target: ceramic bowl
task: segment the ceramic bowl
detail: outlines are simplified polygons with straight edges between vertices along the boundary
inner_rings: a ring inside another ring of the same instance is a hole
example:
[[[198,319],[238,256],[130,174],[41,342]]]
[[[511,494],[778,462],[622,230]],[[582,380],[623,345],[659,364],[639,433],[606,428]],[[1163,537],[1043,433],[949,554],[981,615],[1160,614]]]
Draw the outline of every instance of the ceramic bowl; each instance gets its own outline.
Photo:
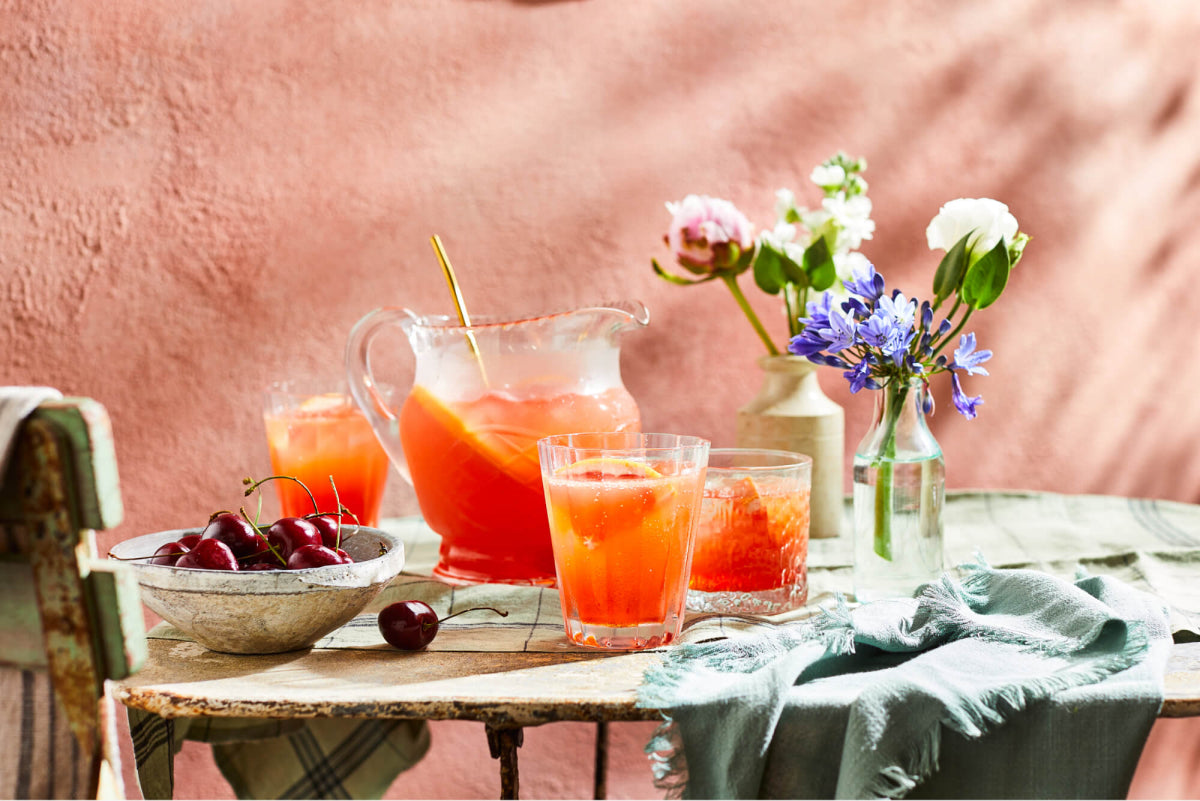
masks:
[[[395,536],[378,528],[350,528],[341,546],[355,560],[352,564],[293,570],[243,572],[179,568],[132,561],[145,606],[210,650],[237,654],[265,654],[304,649],[352,619],[366,607],[402,569],[405,557],[402,542]],[[180,529],[145,535],[123,541],[110,551],[110,555],[121,559],[151,555],[160,546],[190,534],[199,534],[202,529]]]

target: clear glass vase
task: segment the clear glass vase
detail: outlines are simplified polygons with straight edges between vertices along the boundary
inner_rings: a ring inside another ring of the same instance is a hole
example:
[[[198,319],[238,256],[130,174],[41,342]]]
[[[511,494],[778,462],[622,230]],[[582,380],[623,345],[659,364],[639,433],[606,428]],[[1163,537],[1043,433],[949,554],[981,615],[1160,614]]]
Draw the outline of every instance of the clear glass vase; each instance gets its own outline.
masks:
[[[854,548],[854,582],[856,599],[863,602],[886,598],[911,597],[920,585],[938,577],[943,568],[944,461],[941,449],[928,427],[925,414],[926,387],[918,377],[906,383],[892,381],[877,391],[872,425],[856,449],[853,467]]]

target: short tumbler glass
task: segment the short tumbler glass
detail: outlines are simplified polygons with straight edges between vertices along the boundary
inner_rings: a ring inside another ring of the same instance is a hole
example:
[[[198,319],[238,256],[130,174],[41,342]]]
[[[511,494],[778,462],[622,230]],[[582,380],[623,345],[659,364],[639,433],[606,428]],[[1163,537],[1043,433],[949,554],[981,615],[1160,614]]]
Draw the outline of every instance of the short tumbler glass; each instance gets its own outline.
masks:
[[[363,526],[376,527],[389,469],[388,458],[367,420],[345,389],[338,385],[305,380],[293,380],[271,383],[264,395],[264,426],[274,474],[299,478],[313,495],[312,500],[303,487],[293,481],[274,480],[281,506],[281,516],[304,516],[313,512],[313,499],[321,512],[338,512],[338,501],[350,510]],[[330,479],[331,475],[336,486],[337,500]]]
[[[564,434],[538,440],[538,450],[549,517],[558,588],[567,635],[575,644],[625,650],[658,647],[677,639],[683,623],[693,540],[703,487],[709,441],[691,436],[626,432]]]
[[[687,607],[698,611],[743,614],[778,614],[803,606],[807,599],[807,563],[810,517],[811,457],[787,451],[731,448],[711,450],[693,556]]]

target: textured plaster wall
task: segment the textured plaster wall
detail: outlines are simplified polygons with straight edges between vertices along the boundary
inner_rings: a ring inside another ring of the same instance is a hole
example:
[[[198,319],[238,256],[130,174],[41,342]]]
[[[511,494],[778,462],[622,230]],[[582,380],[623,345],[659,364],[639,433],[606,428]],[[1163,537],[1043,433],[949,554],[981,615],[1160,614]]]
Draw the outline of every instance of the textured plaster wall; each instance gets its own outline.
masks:
[[[1007,201],[1033,240],[1001,303],[974,319],[982,346],[995,350],[990,376],[969,385],[987,399],[976,422],[958,418],[942,385],[933,427],[946,452],[950,487],[1026,488],[1200,501],[1200,417],[1194,404],[1200,365],[1193,356],[1200,192],[1200,7],[1189,0],[1143,2],[881,2],[594,0],[289,1],[0,0],[0,383],[46,384],[103,401],[113,418],[127,521],[101,542],[198,522],[238,501],[241,476],[267,472],[258,391],[269,379],[338,372],[349,326],[371,307],[396,303],[427,313],[451,310],[427,237],[442,235],[476,314],[558,310],[609,297],[639,297],[652,309],[652,326],[626,341],[624,371],[650,429],[694,432],[731,445],[735,409],[755,392],[759,344],[723,287],[673,288],[651,275],[649,258],[663,256],[664,202],[696,191],[730,198],[761,224],[770,222],[774,190],[786,185],[811,204],[810,167],[839,148],[866,158],[878,230],[863,251],[907,294],[925,294],[936,262],[922,231],[945,200],[984,195]],[[392,796],[488,796],[497,788],[481,731],[462,723],[435,727],[435,753],[391,789]],[[585,796],[592,729],[565,724],[531,732],[521,756],[526,797]],[[617,727],[612,794],[653,794],[640,751],[646,727]],[[228,795],[202,747],[187,746],[177,774],[179,798]],[[823,383],[847,409],[847,448],[855,444],[872,406],[831,372]],[[1169,767],[1134,790],[1161,797],[1198,792],[1185,767]],[[1196,747],[1197,727],[1156,728],[1155,754]],[[779,339],[784,326],[774,300],[747,290]],[[390,515],[412,511],[412,498],[396,479],[386,501]]]

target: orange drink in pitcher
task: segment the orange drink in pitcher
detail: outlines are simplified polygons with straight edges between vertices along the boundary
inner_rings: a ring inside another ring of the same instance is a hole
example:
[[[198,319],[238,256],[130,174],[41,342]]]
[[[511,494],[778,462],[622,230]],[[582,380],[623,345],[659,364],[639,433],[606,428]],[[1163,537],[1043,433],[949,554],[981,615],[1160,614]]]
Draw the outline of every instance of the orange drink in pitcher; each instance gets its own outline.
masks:
[[[392,461],[413,486],[424,521],[442,538],[435,576],[453,584],[493,582],[550,586],[555,582],[554,560],[536,444],[541,437],[584,430],[636,431],[641,427],[637,405],[620,380],[618,339],[624,331],[649,322],[644,305],[631,301],[512,321],[476,317],[469,326],[447,316],[420,317],[405,309],[385,308],[368,313],[351,331],[346,358],[351,389]],[[402,330],[416,358],[412,387],[398,408],[378,390],[368,356],[374,338],[390,326]]]
[[[579,433],[545,438],[538,444],[564,623],[569,638],[581,645],[621,649],[654,648],[675,640],[682,626],[695,527],[702,493],[708,442],[699,438],[660,434]]]

